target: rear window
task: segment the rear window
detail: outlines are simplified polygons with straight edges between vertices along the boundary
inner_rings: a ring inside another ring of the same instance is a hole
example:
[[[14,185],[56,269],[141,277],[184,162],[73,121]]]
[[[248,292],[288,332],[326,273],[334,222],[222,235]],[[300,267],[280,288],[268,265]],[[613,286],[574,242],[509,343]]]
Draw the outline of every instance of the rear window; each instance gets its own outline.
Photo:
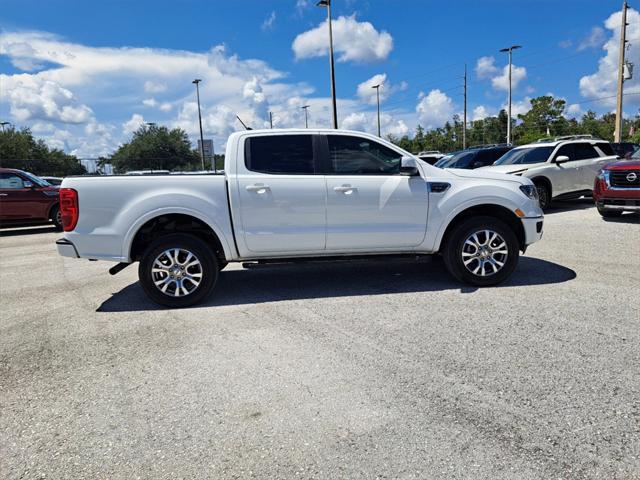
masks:
[[[271,135],[264,136],[250,137],[245,143],[245,165],[250,171],[273,174],[315,174],[313,154],[312,135]]]
[[[604,142],[600,143],[595,144],[604,154],[608,156],[615,155],[615,153],[610,143]]]
[[[599,156],[598,152],[594,148],[592,145],[585,143],[578,143],[574,145],[574,158],[571,160],[580,160],[598,158]]]

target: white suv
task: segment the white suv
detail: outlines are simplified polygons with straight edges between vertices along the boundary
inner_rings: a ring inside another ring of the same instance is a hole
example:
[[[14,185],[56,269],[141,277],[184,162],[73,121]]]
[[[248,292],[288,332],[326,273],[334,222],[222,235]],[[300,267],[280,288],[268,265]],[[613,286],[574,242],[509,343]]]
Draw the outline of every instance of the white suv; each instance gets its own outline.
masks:
[[[592,193],[595,177],[603,166],[617,158],[609,142],[584,135],[586,136],[559,137],[551,140],[545,139],[532,144],[517,147],[509,151],[492,165],[478,169],[513,174],[530,178],[537,187],[540,205],[543,209],[548,207],[553,199],[574,198]]]

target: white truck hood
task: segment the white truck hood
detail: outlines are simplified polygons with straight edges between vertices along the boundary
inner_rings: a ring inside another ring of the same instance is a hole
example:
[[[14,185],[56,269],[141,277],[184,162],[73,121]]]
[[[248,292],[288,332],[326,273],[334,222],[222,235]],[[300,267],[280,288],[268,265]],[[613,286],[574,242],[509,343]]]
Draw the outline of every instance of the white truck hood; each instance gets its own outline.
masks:
[[[521,177],[516,176],[489,169],[485,167],[471,170],[467,169],[447,169],[445,170],[459,177],[475,179],[485,179],[503,181],[511,182],[523,185],[529,183]]]
[[[519,164],[497,165],[493,165],[479,168],[478,171],[488,172],[492,172],[506,174],[511,174],[523,172],[527,170],[539,167],[546,165],[546,162],[540,162],[542,163],[528,164]]]

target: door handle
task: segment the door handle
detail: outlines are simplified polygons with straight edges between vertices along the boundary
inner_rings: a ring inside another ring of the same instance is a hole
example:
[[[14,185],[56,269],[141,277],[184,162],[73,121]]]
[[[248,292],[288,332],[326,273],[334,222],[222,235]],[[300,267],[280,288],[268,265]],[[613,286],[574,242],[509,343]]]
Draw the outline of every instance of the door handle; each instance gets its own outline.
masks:
[[[0,193],[1,198],[2,197],[7,196],[9,195],[5,193]]]
[[[355,191],[357,191],[357,187],[352,187],[348,185],[344,185],[340,186],[337,186],[333,188],[334,192],[349,194]]]
[[[254,185],[250,185],[246,186],[246,190],[250,192],[254,192],[259,194],[263,194],[270,190],[270,187],[267,185],[256,184]]]

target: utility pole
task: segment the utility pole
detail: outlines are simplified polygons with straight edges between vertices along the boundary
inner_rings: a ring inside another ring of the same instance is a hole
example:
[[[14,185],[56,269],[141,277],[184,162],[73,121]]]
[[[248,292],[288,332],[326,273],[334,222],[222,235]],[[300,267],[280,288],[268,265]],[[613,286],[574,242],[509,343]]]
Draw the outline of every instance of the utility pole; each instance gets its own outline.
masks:
[[[380,104],[379,89],[381,85],[382,84],[378,84],[371,87],[376,89],[377,101],[377,125],[378,137],[381,137],[380,113]]]
[[[271,111],[269,113],[270,128],[273,129],[273,115]]]
[[[512,50],[522,48],[521,46],[517,45],[513,45],[509,47],[501,49],[500,52],[508,52],[509,57],[508,72],[508,111],[507,134],[507,144],[511,144],[511,125],[512,117],[511,113],[512,101]]]
[[[616,118],[614,138],[615,142],[622,142],[623,117],[623,109],[622,111],[623,101],[624,73],[626,38],[626,28],[628,24],[626,23],[628,3],[624,0],[622,11],[622,20],[620,36],[620,44],[618,70],[617,94],[616,111]]]
[[[466,149],[466,138],[467,116],[467,66],[465,62],[464,69],[464,102],[463,125],[463,150]]]
[[[326,7],[327,9],[329,37],[329,53],[330,65],[331,87],[332,104],[333,126],[334,130],[338,128],[337,116],[336,95],[335,81],[334,62],[332,27],[331,0],[320,0],[316,5],[320,7]]]
[[[305,128],[308,128],[308,111],[309,105],[306,105],[301,107],[304,110],[305,114]]]
[[[199,93],[199,83],[203,80],[199,79],[195,79],[191,82],[196,85],[197,96],[198,112],[199,118],[200,138],[201,140],[200,149],[202,166],[202,170],[205,171],[204,148],[204,143],[202,123],[201,116],[200,102]],[[214,167],[215,170],[215,164]]]

